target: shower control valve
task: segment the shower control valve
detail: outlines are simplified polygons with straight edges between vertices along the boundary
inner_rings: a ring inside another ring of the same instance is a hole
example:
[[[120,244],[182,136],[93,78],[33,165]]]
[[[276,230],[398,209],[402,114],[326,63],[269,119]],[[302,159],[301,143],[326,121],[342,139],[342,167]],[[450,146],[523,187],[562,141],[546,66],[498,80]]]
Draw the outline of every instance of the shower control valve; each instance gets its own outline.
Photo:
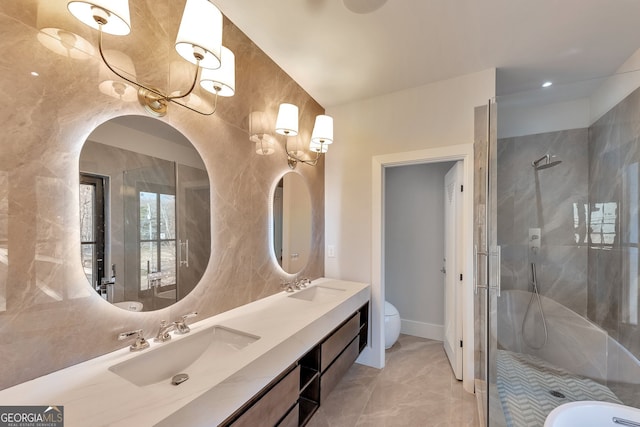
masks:
[[[533,251],[533,252],[537,252],[540,248],[541,240],[541,229],[539,228],[530,228],[529,231],[529,236],[528,243],[529,249]]]

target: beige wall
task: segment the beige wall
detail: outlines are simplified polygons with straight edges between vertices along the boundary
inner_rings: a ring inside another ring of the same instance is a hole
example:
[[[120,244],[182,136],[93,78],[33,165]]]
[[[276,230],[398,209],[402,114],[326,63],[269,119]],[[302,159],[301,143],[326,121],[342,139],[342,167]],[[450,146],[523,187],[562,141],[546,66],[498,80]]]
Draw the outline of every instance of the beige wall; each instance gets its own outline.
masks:
[[[2,135],[0,145],[0,290],[7,306],[0,314],[0,359],[3,365],[0,389],[126,346],[116,340],[116,333],[143,327],[148,337],[154,335],[161,319],[171,319],[196,309],[201,319],[277,292],[281,276],[268,248],[268,190],[288,167],[281,145],[273,156],[257,156],[246,132],[246,118],[251,110],[264,110],[274,118],[280,102],[291,102],[300,106],[302,137],[308,139],[315,116],[324,110],[231,23],[225,24],[224,43],[236,54],[236,96],[218,101],[218,112],[208,118],[173,105],[164,120],[186,136],[201,154],[212,181],[212,257],[197,289],[172,308],[150,313],[132,313],[110,306],[89,287],[80,265],[78,218],[78,159],[84,140],[99,123],[123,114],[145,114],[137,102],[124,102],[98,92],[100,61],[94,56],[84,60],[70,59],[52,52],[37,41],[38,28],[54,24],[76,33],[96,44],[97,33],[78,23],[64,9],[67,0],[27,0],[0,3],[0,68],[3,72],[0,81]],[[169,63],[182,61],[172,49],[184,1],[143,0],[130,3],[134,31],[127,37],[106,36],[107,47],[121,49],[134,60],[138,78],[162,89],[169,85]],[[313,251],[304,275],[314,278],[323,275],[324,217],[324,169],[322,160],[317,167],[298,166],[310,188],[313,212]],[[63,11],[58,14],[45,14],[45,8]],[[39,71],[40,77],[31,76],[30,71]]]

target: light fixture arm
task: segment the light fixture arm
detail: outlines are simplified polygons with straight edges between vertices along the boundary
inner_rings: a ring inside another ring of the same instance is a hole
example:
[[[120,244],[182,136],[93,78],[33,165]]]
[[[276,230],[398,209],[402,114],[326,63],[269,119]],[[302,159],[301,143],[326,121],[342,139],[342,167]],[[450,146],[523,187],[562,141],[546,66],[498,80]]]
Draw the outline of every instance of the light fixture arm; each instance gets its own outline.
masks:
[[[320,153],[316,152],[316,155],[314,159],[303,159],[299,157],[292,153],[288,150],[286,142],[284,143],[285,149],[288,159],[288,164],[291,169],[295,169],[298,162],[306,164],[312,166],[316,166],[317,163],[320,157]]]
[[[192,93],[198,80],[200,66],[196,63],[196,69],[195,76],[188,91],[183,94],[168,96],[158,90],[133,80],[118,72],[107,60],[103,51],[103,37],[102,24],[97,20],[99,29],[99,53],[104,63],[110,71],[122,79],[134,85],[139,88],[139,97],[144,100],[145,108],[156,115],[164,115],[166,111],[167,102],[172,102],[178,105],[205,116],[213,115],[216,112],[217,106],[218,93],[216,91],[213,110],[210,112],[202,112],[185,104],[176,101],[176,99],[184,98]],[[150,104],[156,104],[155,106]]]
[[[202,115],[207,116],[213,115],[216,112],[217,108],[218,93],[216,93],[215,96],[214,101],[214,105],[212,111],[208,112],[202,112],[194,108],[176,101],[172,98],[171,101],[180,106],[188,109]]]

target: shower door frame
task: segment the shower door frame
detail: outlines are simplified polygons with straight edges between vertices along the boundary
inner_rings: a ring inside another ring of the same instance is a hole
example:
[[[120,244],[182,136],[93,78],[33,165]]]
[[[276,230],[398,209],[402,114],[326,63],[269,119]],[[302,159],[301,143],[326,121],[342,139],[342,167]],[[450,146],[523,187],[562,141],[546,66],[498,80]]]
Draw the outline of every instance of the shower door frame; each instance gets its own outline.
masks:
[[[497,107],[495,99],[490,99],[486,106],[476,108],[476,140],[474,145],[476,165],[476,195],[474,209],[475,213],[474,224],[474,300],[478,343],[476,347],[477,368],[475,388],[482,427],[503,427],[502,417],[495,414],[500,408],[497,392],[496,361],[497,349],[497,300],[500,296],[501,250],[497,240]]]

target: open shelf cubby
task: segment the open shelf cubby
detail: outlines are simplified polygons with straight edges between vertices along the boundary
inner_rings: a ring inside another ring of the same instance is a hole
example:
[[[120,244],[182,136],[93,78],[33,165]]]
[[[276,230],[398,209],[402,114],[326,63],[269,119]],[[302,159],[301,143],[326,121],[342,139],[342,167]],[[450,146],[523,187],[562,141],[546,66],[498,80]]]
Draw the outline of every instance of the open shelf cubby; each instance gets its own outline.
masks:
[[[299,416],[299,426],[304,426],[319,407],[320,401],[320,345],[316,345],[299,360],[300,372]]]
[[[360,319],[359,326],[359,351],[361,352],[367,346],[368,342],[368,327],[369,321],[368,323],[369,313],[369,304],[368,302],[362,306],[359,310]]]

